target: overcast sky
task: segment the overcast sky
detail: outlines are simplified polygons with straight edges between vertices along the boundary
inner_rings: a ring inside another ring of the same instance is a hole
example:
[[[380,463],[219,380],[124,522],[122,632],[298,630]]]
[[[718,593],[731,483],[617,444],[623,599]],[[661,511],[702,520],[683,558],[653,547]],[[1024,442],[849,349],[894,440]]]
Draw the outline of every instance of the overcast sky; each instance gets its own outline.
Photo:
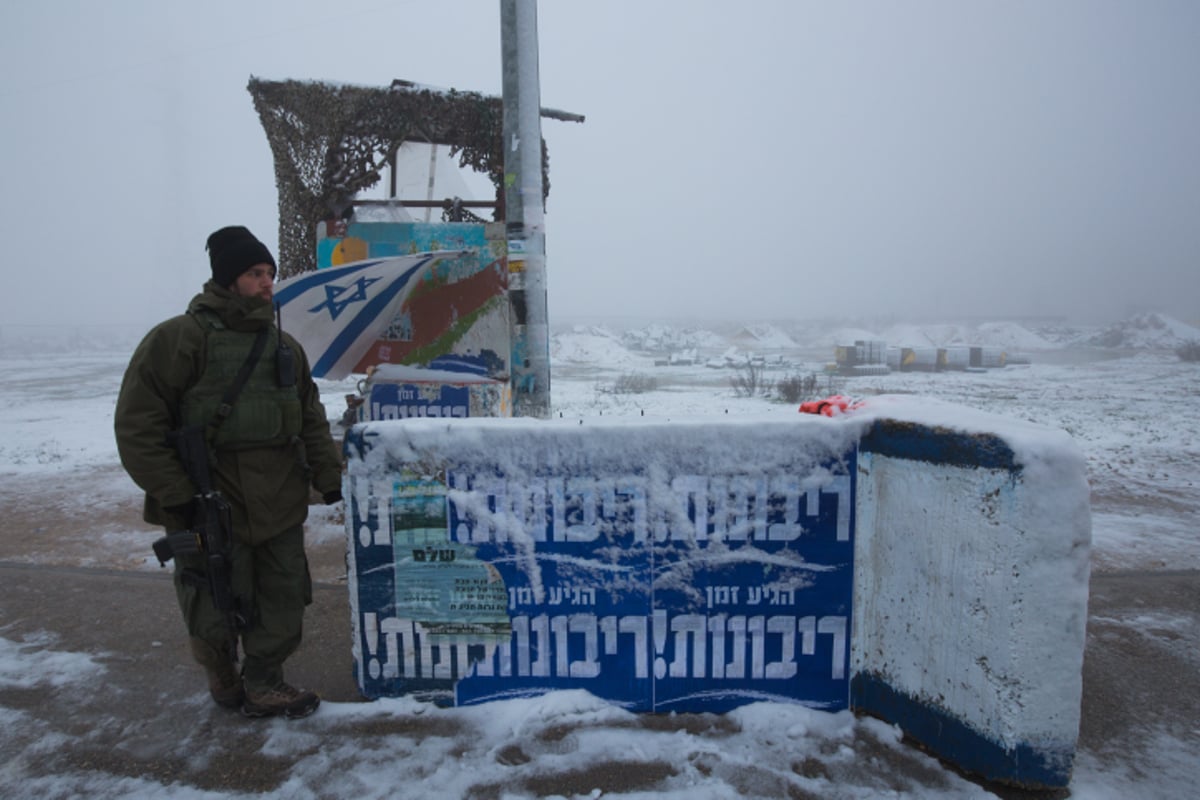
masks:
[[[538,24],[542,105],[587,115],[586,124],[543,121],[552,165],[546,236],[551,318],[597,316],[718,317],[749,320],[884,315],[907,317],[1058,315],[1091,320],[1153,309],[1200,321],[1200,4],[1192,0],[1012,0],[1008,2],[807,2],[803,0],[540,0]],[[0,161],[3,178],[0,325],[57,321],[150,323],[180,311],[209,275],[204,238],[220,225],[245,224],[276,251],[278,216],[272,157],[246,87],[249,78],[323,80],[385,86],[394,78],[497,95],[501,92],[499,0],[316,2],[305,0],[106,0],[0,0]]]

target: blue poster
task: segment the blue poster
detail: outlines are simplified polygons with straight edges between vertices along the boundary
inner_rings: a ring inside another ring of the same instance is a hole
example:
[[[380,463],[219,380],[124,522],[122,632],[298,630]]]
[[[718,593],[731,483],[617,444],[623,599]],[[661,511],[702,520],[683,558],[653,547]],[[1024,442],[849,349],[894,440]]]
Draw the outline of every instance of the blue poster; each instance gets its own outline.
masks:
[[[853,448],[817,468],[684,472],[666,476],[654,465],[620,471],[542,468],[508,473],[503,459],[476,459],[425,472],[417,460],[373,481],[371,492],[350,492],[359,688],[366,697],[412,694],[441,703],[463,705],[565,689],[581,689],[635,711],[719,712],[762,699],[798,703],[829,711],[848,708],[853,555],[855,455]],[[361,457],[371,449],[355,427],[346,446]]]

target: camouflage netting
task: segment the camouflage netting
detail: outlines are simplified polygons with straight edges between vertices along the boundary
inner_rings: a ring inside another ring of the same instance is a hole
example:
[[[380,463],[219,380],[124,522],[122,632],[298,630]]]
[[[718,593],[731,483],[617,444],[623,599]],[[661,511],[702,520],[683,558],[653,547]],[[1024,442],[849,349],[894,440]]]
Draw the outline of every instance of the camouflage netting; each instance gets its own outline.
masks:
[[[279,202],[279,257],[281,278],[315,269],[316,226],[320,221],[341,217],[352,206],[356,193],[377,184],[391,154],[405,141],[447,145],[463,166],[487,174],[496,188],[496,220],[504,219],[503,100],[471,92],[434,90],[395,80],[390,88],[378,88],[305,81],[266,81],[251,77],[248,87],[272,149]],[[542,146],[544,193],[549,194],[548,158],[544,140]],[[543,115],[582,122],[582,117],[543,110]]]

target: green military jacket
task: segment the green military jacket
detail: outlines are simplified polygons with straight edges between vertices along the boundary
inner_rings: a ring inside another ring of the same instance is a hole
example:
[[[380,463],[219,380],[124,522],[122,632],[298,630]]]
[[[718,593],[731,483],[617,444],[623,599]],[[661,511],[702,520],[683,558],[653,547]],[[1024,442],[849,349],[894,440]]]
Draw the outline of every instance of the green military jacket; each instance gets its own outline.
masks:
[[[115,409],[114,424],[120,460],[131,477],[145,492],[144,519],[149,523],[180,530],[187,521],[170,509],[189,505],[196,491],[166,434],[179,428],[198,391],[202,390],[215,319],[227,344],[232,332],[245,334],[247,353],[256,333],[265,327],[273,330],[273,308],[261,299],[238,296],[210,281],[189,305],[188,313],[170,319],[153,328],[138,346],[125,373]],[[212,482],[232,505],[235,535],[253,545],[306,521],[310,486],[323,495],[341,489],[341,461],[303,349],[289,334],[273,332],[261,359],[260,370],[274,370],[276,335],[295,352],[295,402],[286,403],[287,430],[298,426],[294,411],[299,405],[298,442],[285,435],[266,436],[260,441],[222,441],[230,436],[218,436]],[[262,391],[249,385],[237,402],[248,397],[247,405],[261,399]]]

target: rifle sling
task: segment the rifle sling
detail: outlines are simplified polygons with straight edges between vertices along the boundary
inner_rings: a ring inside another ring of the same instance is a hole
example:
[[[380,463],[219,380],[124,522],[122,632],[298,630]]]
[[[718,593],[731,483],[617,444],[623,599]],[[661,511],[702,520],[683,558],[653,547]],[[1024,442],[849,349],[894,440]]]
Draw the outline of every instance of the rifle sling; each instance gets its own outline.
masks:
[[[264,326],[257,334],[249,354],[236,375],[233,382],[226,391],[210,425],[210,435],[215,436],[216,431],[232,412],[233,406],[252,373],[264,350],[269,333],[269,326]]]

